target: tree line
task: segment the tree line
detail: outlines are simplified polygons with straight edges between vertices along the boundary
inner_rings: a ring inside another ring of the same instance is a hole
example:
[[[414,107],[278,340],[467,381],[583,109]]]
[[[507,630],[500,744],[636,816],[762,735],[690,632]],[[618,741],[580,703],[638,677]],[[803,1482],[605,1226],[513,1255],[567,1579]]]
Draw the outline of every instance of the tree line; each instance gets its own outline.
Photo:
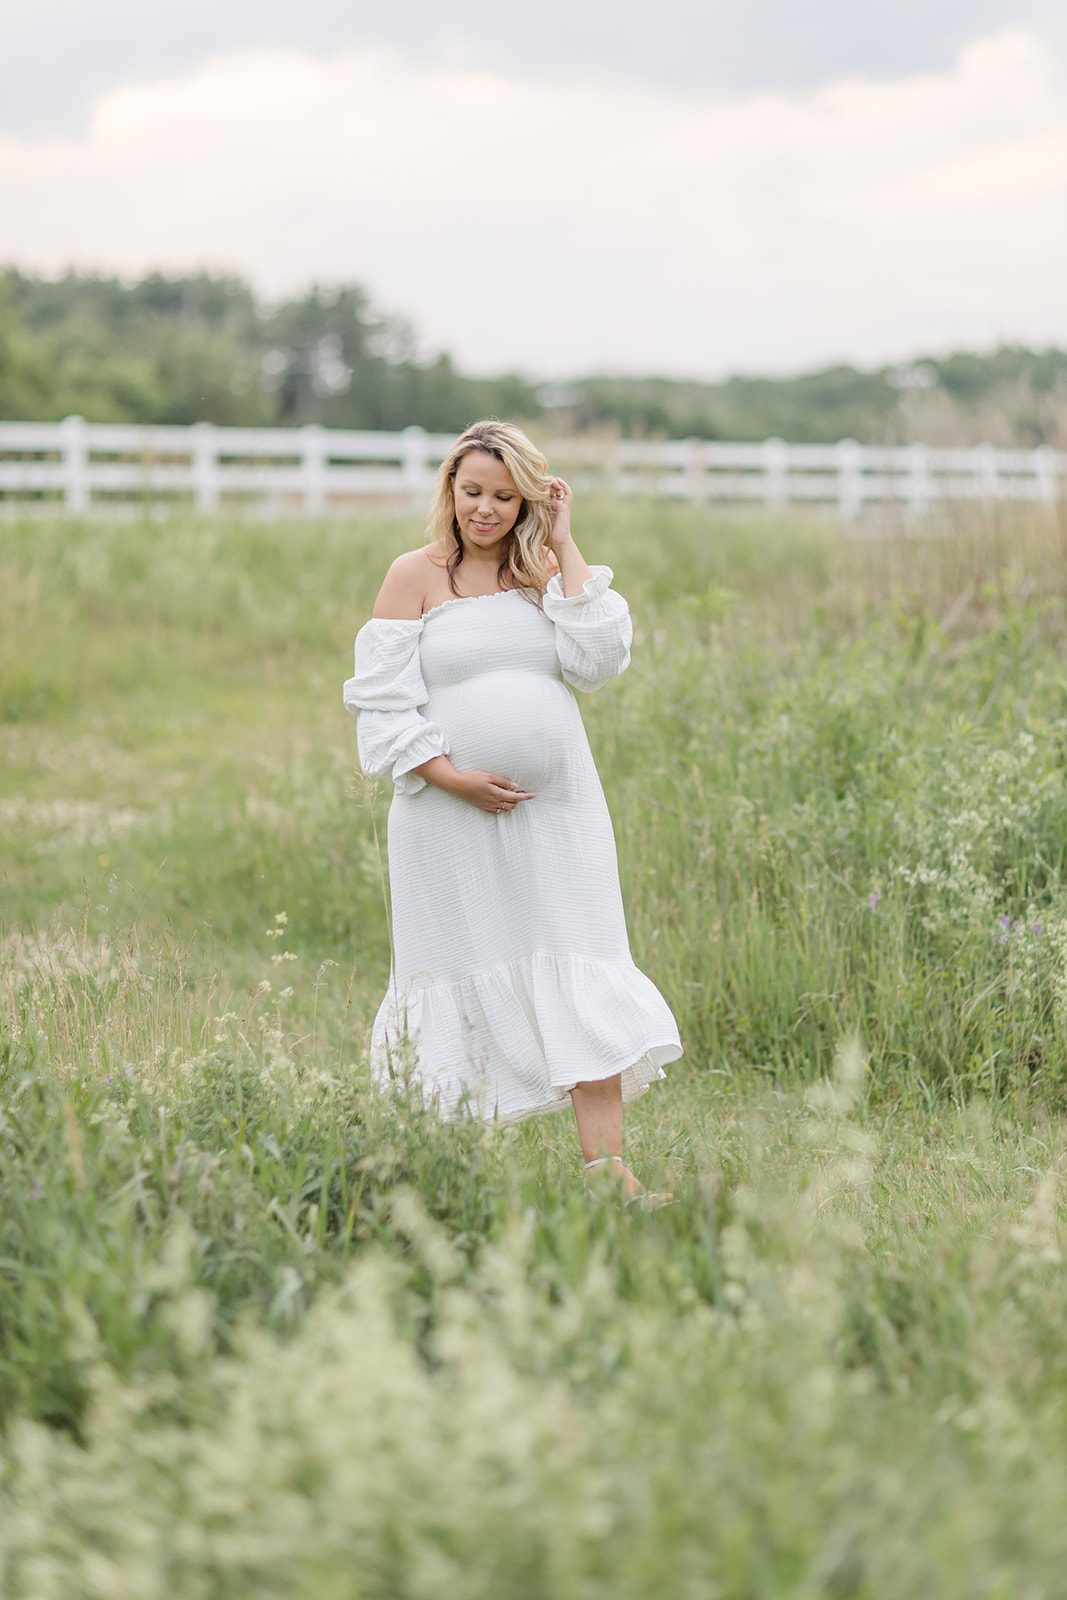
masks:
[[[960,353],[865,371],[844,364],[790,378],[736,376],[716,384],[656,377],[589,377],[564,384],[540,385],[517,373],[482,377],[463,374],[447,354],[422,357],[411,325],[379,308],[358,284],[319,286],[279,303],[266,304],[238,277],[205,273],[171,276],[156,272],[132,283],[112,276],[71,272],[50,280],[12,267],[0,273],[0,418],[50,420],[77,413],[95,421],[295,426],[314,421],[328,427],[395,430],[415,422],[433,431],[457,431],[479,415],[500,415],[559,431],[611,430],[622,435],[754,439],[777,436],[796,442],[856,438],[867,443],[901,443],[917,437],[930,443],[1067,444],[1067,352],[1007,346],[989,354]]]

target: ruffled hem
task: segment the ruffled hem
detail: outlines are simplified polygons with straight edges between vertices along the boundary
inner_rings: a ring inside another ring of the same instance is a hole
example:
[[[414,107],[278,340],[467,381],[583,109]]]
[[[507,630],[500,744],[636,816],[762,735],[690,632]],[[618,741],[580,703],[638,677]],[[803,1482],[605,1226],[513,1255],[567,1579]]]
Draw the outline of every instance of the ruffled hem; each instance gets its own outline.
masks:
[[[582,590],[578,595],[568,596],[564,593],[561,577],[557,574],[550,578],[546,587],[543,604],[546,614],[555,621],[556,615],[586,606],[591,602],[602,598],[609,590],[614,578],[613,570],[608,566],[596,565],[590,567],[591,576],[583,582]],[[616,601],[622,597],[615,596]]]
[[[536,952],[453,983],[432,984],[396,994],[391,987],[377,1014],[372,1035],[371,1064],[378,1081],[387,1082],[399,1072],[411,1072],[447,1119],[472,1114],[486,1120],[508,1122],[567,1108],[574,1084],[622,1075],[623,1100],[632,1101],[665,1075],[661,1068],[683,1054],[673,1014],[653,983],[633,965],[590,960],[576,955]]]
[[[439,755],[449,755],[450,744],[443,732],[428,723],[393,765],[391,773],[397,792],[406,795],[413,795],[426,787],[426,780],[411,770]]]

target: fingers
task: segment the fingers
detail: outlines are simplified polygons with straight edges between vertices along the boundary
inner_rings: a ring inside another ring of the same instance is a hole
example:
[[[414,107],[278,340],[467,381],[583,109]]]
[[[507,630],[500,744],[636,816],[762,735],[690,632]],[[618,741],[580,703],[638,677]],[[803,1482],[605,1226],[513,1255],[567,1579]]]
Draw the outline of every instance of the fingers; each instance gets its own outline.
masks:
[[[515,786],[511,780],[490,776],[490,797],[484,808],[487,811],[498,815],[511,813],[520,802],[537,797],[531,792],[524,791]]]
[[[477,809],[500,816],[510,814],[522,802],[536,798],[535,792],[522,790],[509,778],[486,772],[468,774],[467,791],[462,797]]]
[[[533,793],[520,790],[516,784],[511,780],[488,774],[490,784],[496,789],[502,791],[500,798],[508,802],[516,800],[536,797]]]
[[[489,814],[503,815],[513,812],[521,802],[536,798],[535,792],[520,789],[511,779],[484,771],[461,772],[459,786],[454,792],[468,804]]]

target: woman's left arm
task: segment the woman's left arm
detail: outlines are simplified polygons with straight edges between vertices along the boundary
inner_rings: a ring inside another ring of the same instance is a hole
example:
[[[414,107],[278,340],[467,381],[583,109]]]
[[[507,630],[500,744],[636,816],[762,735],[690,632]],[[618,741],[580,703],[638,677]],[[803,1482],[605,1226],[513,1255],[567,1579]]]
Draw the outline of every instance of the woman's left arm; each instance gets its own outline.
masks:
[[[560,579],[564,595],[571,598],[582,593],[584,584],[593,574],[574,541],[570,525],[570,515],[573,493],[569,485],[561,477],[553,480],[551,490],[554,519],[550,540],[552,550],[558,563]]]
[[[610,588],[612,573],[608,567],[589,568],[570,534],[571,489],[562,479],[553,480],[552,493],[557,508],[551,540],[559,571],[551,579],[542,600],[545,613],[555,626],[556,650],[564,679],[573,687],[586,692],[594,690],[627,669],[633,630],[626,601]]]

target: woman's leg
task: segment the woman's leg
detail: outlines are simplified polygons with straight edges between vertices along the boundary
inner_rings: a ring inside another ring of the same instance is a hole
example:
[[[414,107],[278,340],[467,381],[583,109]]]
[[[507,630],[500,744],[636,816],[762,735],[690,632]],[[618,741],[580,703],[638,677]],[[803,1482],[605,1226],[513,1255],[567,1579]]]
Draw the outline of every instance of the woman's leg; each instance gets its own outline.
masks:
[[[605,1158],[617,1158],[605,1167],[621,1183],[624,1193],[628,1196],[639,1193],[642,1187],[622,1161],[623,1112],[620,1074],[610,1078],[580,1083],[570,1090],[584,1159],[587,1163]]]

